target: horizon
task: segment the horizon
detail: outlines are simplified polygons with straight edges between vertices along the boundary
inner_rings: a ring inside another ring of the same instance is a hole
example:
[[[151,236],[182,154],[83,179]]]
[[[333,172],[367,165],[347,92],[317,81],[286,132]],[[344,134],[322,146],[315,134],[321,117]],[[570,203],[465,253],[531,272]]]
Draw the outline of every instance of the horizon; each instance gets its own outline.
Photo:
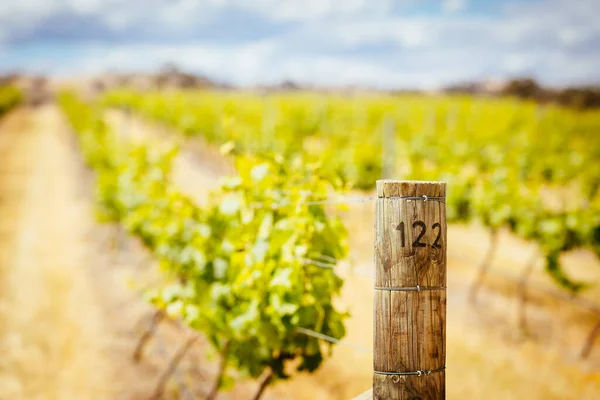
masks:
[[[25,0],[0,6],[0,73],[41,74],[61,79],[90,76],[108,72],[129,73],[155,72],[165,64],[173,64],[184,71],[236,86],[246,87],[278,84],[285,81],[316,87],[365,87],[379,89],[432,89],[473,82],[500,81],[526,77],[534,79],[545,87],[588,86],[600,83],[600,27],[595,21],[600,2],[583,0],[566,3],[555,0],[496,1],[466,0],[425,1],[353,0],[342,3],[315,0],[295,1],[260,0],[250,4],[237,0],[211,0],[167,2],[163,0],[132,1],[62,0],[49,5],[40,0]]]

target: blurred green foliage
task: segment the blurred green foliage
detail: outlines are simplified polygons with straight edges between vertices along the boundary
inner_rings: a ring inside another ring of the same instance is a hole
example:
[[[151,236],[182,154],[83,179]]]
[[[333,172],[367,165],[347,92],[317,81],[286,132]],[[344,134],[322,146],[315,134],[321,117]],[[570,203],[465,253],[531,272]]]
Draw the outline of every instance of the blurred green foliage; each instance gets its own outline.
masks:
[[[272,153],[236,157],[238,176],[226,178],[207,206],[198,206],[170,183],[171,164],[178,149],[157,143],[131,144],[124,138],[116,139],[103,123],[99,110],[85,104],[72,94],[64,92],[59,100],[75,131],[86,160],[97,173],[97,187],[100,212],[103,219],[122,224],[129,233],[139,238],[159,262],[169,278],[168,284],[145,291],[146,299],[173,317],[179,317],[190,327],[204,333],[229,366],[246,376],[257,378],[267,370],[272,371],[276,379],[286,379],[290,364],[298,370],[314,371],[322,363],[324,350],[317,339],[298,332],[298,328],[304,328],[339,339],[345,335],[344,321],[346,314],[335,307],[333,301],[340,291],[343,282],[333,269],[315,267],[304,260],[319,257],[342,259],[346,254],[346,231],[339,218],[328,215],[323,206],[307,201],[313,196],[324,195],[339,188],[341,180],[323,170],[323,166],[298,156],[288,158]],[[230,379],[222,379],[221,384],[226,387]],[[232,152],[235,146],[225,146]]]
[[[171,91],[142,93],[126,90],[107,93],[104,104],[126,107],[176,128],[187,135],[200,135],[210,143],[221,144],[233,141],[242,152],[257,154],[268,151],[287,157],[298,155],[317,157],[330,174],[337,175],[346,185],[369,190],[382,175],[383,142],[390,146],[390,139],[383,139],[385,123],[392,121],[393,164],[398,179],[441,180],[449,183],[447,204],[449,221],[460,222],[477,221],[494,230],[505,227],[523,238],[536,241],[547,260],[546,269],[558,285],[576,292],[585,286],[567,277],[560,264],[559,253],[579,247],[587,247],[600,254],[599,234],[600,230],[600,111],[578,111],[512,99],[490,99],[461,96],[432,96],[363,94],[342,96],[337,94],[303,93],[258,94],[242,92]]]
[[[17,105],[23,101],[23,93],[17,88],[13,86],[0,86],[0,116],[1,116]]]

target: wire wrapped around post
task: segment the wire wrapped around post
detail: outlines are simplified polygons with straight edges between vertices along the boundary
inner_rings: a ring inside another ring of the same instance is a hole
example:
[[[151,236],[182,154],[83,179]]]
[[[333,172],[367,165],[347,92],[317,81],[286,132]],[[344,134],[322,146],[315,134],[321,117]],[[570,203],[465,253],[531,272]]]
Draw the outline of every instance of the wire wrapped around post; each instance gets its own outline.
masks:
[[[445,398],[446,282],[446,232],[445,183],[431,182],[380,180],[377,184],[377,202],[375,226],[374,360],[373,399],[412,400],[417,399],[436,400]]]

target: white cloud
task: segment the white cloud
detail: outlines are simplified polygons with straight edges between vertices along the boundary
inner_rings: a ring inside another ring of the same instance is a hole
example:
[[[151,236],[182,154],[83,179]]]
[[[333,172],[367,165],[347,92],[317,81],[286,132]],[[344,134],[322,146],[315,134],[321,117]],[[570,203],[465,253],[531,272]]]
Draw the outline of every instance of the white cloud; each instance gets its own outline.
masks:
[[[255,13],[273,21],[310,21],[321,18],[380,14],[389,10],[394,1],[389,0],[276,0],[124,0],[20,0],[16,1],[7,1],[0,5],[0,32],[28,27],[50,17],[58,15],[92,16],[120,27],[120,21],[134,22],[146,18],[162,21],[170,21],[190,26],[194,21],[203,20],[217,11],[235,10]]]
[[[444,0],[443,3],[443,7],[446,11],[451,12],[455,12],[463,10],[467,5],[467,1],[465,0]]]
[[[504,1],[492,11],[475,14],[464,13],[475,3],[464,0],[436,0],[439,11],[411,14],[406,10],[418,8],[421,3],[416,0],[253,0],[54,0],[22,0],[0,4],[0,45],[4,43],[2,69],[31,65],[56,72],[73,71],[99,72],[105,68],[152,69],[166,62],[175,62],[186,68],[238,83],[273,82],[288,78],[317,83],[425,86],[495,76],[513,76],[519,74],[533,74],[547,83],[564,84],[600,80],[600,55],[596,54],[600,39],[600,25],[596,21],[600,3],[595,0],[574,0],[570,2],[556,0]],[[25,53],[28,45],[46,37],[48,30],[58,33],[63,53],[73,53],[70,62]],[[59,17],[78,24],[75,33],[51,25]],[[77,51],[67,49],[70,42],[79,46]],[[85,49],[84,43],[96,43]]]
[[[516,74],[529,73],[535,64],[530,55],[526,53],[515,53],[513,54],[509,54],[503,57],[502,63],[508,72],[512,74]]]
[[[258,0],[251,1],[243,0],[212,0],[213,3],[217,3],[222,6],[256,12],[273,20],[298,21],[311,20],[333,16],[337,17],[344,16],[351,16],[379,14],[388,11],[393,4],[395,0],[345,0],[341,1],[337,0]]]

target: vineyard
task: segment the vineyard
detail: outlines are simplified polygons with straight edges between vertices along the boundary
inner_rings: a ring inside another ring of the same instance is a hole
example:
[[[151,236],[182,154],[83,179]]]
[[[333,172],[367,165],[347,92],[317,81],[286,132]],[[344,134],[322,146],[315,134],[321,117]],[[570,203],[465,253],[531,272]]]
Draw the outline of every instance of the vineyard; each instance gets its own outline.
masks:
[[[317,339],[298,333],[299,328],[313,330],[337,339],[344,335],[343,316],[333,305],[332,297],[339,293],[342,281],[333,271],[306,265],[307,257],[343,259],[345,230],[339,220],[328,217],[322,205],[308,204],[306,193],[318,196],[335,189],[334,183],[321,177],[317,166],[276,156],[255,158],[241,157],[236,161],[240,176],[226,181],[209,206],[199,209],[191,200],[168,184],[171,160],[176,150],[142,146],[118,145],[94,110],[66,93],[60,101],[75,130],[80,133],[80,143],[87,162],[98,174],[97,189],[102,219],[123,224],[129,233],[140,238],[159,262],[172,282],[167,286],[146,291],[147,300],[173,318],[181,317],[189,327],[203,332],[221,356],[224,373],[229,365],[255,379],[263,375],[266,382],[287,377],[286,362],[298,360],[298,371],[314,371],[324,358]],[[226,384],[227,376],[218,376],[215,388],[208,398],[215,398],[217,389]]]
[[[513,100],[371,96],[349,99],[339,96],[303,94],[260,96],[224,93],[138,93],[125,91],[109,93],[104,100],[106,104],[125,107],[172,126],[187,136],[200,135],[210,143],[230,147],[242,153],[259,154],[265,152],[310,157],[324,164],[325,173],[336,177],[346,189],[370,189],[383,172],[383,166],[392,163],[386,174],[407,179],[446,181],[449,186],[448,217],[451,222],[465,223],[476,221],[489,228],[492,244],[498,229],[506,227],[519,237],[536,242],[546,262],[546,270],[560,287],[573,292],[581,291],[586,285],[569,277],[560,265],[560,253],[577,248],[588,248],[600,256],[600,163],[600,142],[596,139],[600,126],[600,113],[596,111],[581,113],[553,107],[540,108],[534,104]]]
[[[23,96],[20,90],[14,87],[10,86],[0,86],[0,117],[6,113],[21,102]]]
[[[115,230],[117,254],[126,243],[139,245],[144,270],[158,266],[159,276],[150,282],[135,281],[132,297],[145,303],[149,322],[133,334],[126,358],[139,366],[152,360],[152,347],[161,343],[160,330],[172,326],[178,338],[170,343],[177,351],[163,360],[141,398],[340,398],[350,398],[367,389],[373,367],[368,358],[339,357],[339,347],[370,354],[364,326],[372,326],[372,303],[373,251],[372,222],[375,182],[382,177],[412,180],[445,181],[448,187],[445,202],[449,227],[449,293],[465,293],[449,301],[449,398],[481,397],[471,382],[451,388],[465,370],[484,369],[488,360],[481,354],[489,347],[502,348],[508,337],[560,351],[559,339],[544,337],[540,314],[556,315],[557,325],[570,321],[577,344],[564,346],[567,359],[587,364],[582,375],[575,363],[563,368],[564,382],[581,378],[576,397],[598,393],[594,342],[600,331],[599,273],[584,268],[597,265],[600,254],[600,112],[573,110],[514,99],[374,94],[210,92],[206,91],[140,92],[116,89],[90,101],[70,90],[58,95],[60,111],[70,126],[68,136],[85,164],[96,222]],[[500,330],[504,336],[489,343],[458,325],[474,323],[471,314],[482,315],[476,326],[505,312],[505,298],[515,298],[517,327],[497,329],[511,324],[497,318],[489,331]],[[185,387],[197,377],[182,378],[186,360],[194,357],[194,346],[214,356],[188,362],[217,365],[199,391]],[[218,173],[218,185],[200,186],[197,197],[187,187],[200,177],[193,167],[217,160],[231,167]],[[537,359],[560,363],[534,347],[507,381],[534,367]],[[14,89],[0,89],[0,115],[17,105],[21,95]],[[477,247],[477,270],[465,272],[459,267],[468,248]],[[507,358],[483,372],[483,382],[499,375],[508,362]],[[502,281],[493,264],[508,261],[507,272],[517,272],[509,281]],[[532,389],[546,398],[565,398],[565,389]],[[504,254],[516,248],[525,255],[518,262]],[[497,395],[506,396],[512,388],[508,383]],[[319,397],[312,386],[328,387]],[[578,269],[571,260],[584,260]],[[348,373],[334,376],[337,369]]]

